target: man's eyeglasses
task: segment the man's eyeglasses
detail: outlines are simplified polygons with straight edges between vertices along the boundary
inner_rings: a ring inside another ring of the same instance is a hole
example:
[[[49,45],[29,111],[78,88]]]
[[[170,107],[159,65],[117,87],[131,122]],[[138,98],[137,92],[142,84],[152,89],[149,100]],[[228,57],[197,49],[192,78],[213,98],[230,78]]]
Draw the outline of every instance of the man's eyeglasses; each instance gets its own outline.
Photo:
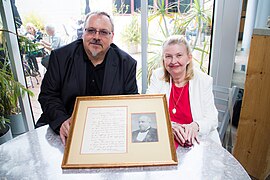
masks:
[[[92,28],[85,28],[86,33],[90,35],[96,35],[94,34],[99,33],[100,36],[105,37],[106,37],[112,33],[106,30],[101,30],[97,31],[99,30]]]

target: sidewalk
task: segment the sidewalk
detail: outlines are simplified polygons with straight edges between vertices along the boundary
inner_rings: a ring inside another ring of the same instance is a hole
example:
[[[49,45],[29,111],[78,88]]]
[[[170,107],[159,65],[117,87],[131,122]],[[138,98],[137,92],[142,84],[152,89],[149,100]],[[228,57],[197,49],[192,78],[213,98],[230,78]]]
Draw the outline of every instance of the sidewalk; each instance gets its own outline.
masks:
[[[38,101],[38,96],[40,92],[40,86],[43,78],[46,71],[46,69],[42,66],[40,62],[42,60],[39,58],[37,58],[38,63],[39,67],[39,70],[41,74],[40,76],[36,76],[37,80],[36,81],[35,77],[26,77],[28,88],[30,90],[34,93],[34,97],[30,97],[30,101],[32,108],[34,118],[35,122],[36,123],[40,116],[42,112],[41,107]],[[30,78],[32,79],[32,84],[30,79]]]

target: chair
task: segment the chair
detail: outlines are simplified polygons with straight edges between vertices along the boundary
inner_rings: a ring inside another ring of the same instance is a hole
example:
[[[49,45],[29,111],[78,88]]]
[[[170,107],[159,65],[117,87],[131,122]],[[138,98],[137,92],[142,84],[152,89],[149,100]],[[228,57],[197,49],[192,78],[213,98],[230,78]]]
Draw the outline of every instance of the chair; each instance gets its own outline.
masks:
[[[218,111],[218,130],[221,141],[223,146],[230,152],[232,151],[232,135],[231,133],[232,123],[233,109],[236,102],[239,90],[239,88],[235,86],[234,86],[230,88],[225,87],[216,85],[213,86],[214,99],[216,107]]]
[[[39,75],[40,77],[40,73],[37,73],[31,69],[26,59],[24,57],[23,62],[23,67],[25,76],[30,78],[30,84],[33,89],[34,87],[34,86],[33,82],[32,77],[35,78],[37,86],[39,83],[39,82],[36,76],[37,76]],[[27,82],[27,87],[29,87],[29,85]]]

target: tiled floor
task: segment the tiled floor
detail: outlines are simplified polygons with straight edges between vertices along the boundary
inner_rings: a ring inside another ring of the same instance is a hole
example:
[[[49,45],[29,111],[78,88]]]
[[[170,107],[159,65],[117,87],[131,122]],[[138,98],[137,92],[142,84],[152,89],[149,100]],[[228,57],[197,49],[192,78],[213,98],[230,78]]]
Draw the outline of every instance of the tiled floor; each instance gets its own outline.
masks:
[[[46,71],[46,69],[42,66],[40,62],[40,58],[36,59],[38,60],[40,75],[41,76],[36,76],[37,79],[36,79],[33,77],[26,77],[27,81],[28,88],[36,95],[34,97],[30,97],[32,109],[34,117],[35,122],[37,122],[42,112],[41,107],[38,101],[38,96],[40,92],[40,86],[43,78]],[[32,78],[32,83],[31,81]]]

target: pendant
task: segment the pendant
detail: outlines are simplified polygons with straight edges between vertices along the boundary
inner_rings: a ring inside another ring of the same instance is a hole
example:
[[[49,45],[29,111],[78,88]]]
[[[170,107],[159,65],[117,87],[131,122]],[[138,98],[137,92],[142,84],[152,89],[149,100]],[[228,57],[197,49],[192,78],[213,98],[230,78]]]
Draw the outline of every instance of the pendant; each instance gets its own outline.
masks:
[[[176,109],[174,107],[172,110],[173,115],[174,114],[176,114]]]

